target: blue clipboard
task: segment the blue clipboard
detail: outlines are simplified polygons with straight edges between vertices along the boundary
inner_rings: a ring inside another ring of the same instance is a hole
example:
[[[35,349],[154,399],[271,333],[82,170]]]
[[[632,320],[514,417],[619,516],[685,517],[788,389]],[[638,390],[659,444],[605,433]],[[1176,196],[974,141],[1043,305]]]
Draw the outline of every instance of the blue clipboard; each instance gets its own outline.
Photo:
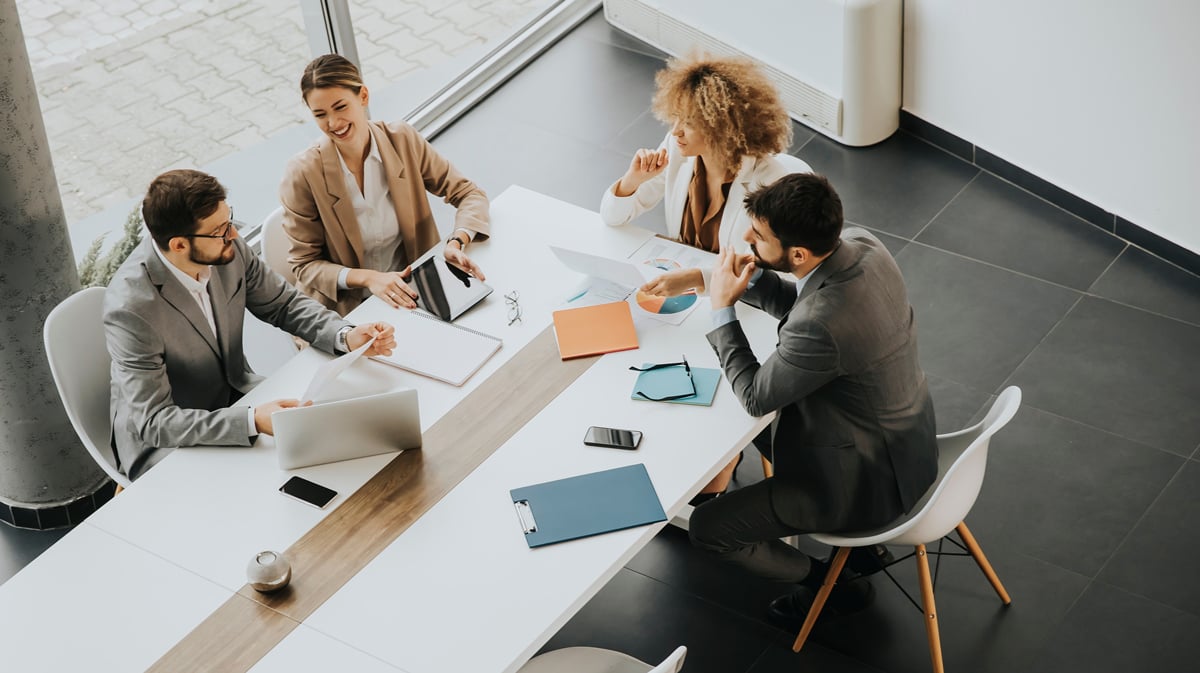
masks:
[[[533,548],[653,523],[665,521],[666,516],[644,464],[638,464],[566,478],[510,490],[510,494],[529,547]]]
[[[641,372],[636,381],[630,396],[632,400],[649,401],[638,392],[662,402],[706,406],[711,406],[721,378],[721,371],[717,369],[691,367],[692,382],[688,381],[687,375],[682,367],[668,367]],[[693,382],[695,387],[695,394],[685,398],[667,400],[661,399],[691,392]],[[651,363],[645,363],[643,367],[648,367]]]

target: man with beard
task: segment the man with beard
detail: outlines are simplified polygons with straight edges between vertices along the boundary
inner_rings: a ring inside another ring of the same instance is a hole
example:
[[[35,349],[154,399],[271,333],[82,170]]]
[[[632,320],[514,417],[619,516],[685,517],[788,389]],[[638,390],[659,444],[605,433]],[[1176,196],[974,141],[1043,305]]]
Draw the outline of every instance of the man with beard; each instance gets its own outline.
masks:
[[[693,544],[772,579],[799,584],[797,590],[773,601],[768,614],[779,625],[798,630],[828,566],[779,540],[783,537],[802,533],[860,531],[882,527],[910,511],[938,474],[934,410],[918,357],[916,328],[901,272],[881,241],[860,228],[843,231],[842,201],[824,176],[792,173],[744,198],[752,224],[745,237],[753,254],[741,255],[722,250],[710,286],[714,328],[707,336],[735,393],[750,415],[777,414],[771,426],[754,442],[774,464],[774,476],[698,506],[689,522]],[[760,364],[737,321],[734,304],[740,299],[780,319],[776,351]],[[864,607],[871,599],[871,584],[858,581],[837,587],[826,609],[847,612]]]
[[[375,338],[368,354],[389,354],[395,345],[393,328],[384,322],[354,326],[302,294],[269,269],[238,236],[223,186],[212,176],[193,170],[172,170],[157,177],[150,185],[141,210],[150,236],[123,263],[106,290],[103,313],[107,347],[112,358],[111,405],[113,441],[119,468],[133,480],[177,447],[198,445],[249,446],[258,433],[273,434],[271,412],[298,405],[297,399],[274,400],[255,407],[229,407],[231,403],[263,380],[246,363],[242,343],[245,311],[328,352],[347,352]]]

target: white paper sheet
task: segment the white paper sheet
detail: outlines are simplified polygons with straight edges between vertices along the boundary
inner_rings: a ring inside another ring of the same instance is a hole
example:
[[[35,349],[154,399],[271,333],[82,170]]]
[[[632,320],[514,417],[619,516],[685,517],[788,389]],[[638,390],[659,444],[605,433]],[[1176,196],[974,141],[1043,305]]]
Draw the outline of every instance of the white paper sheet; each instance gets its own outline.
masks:
[[[371,337],[365,344],[354,350],[331,360],[320,367],[314,374],[300,400],[302,404],[313,401],[329,383],[336,379],[338,375],[360,358],[363,354],[374,342],[375,338]]]

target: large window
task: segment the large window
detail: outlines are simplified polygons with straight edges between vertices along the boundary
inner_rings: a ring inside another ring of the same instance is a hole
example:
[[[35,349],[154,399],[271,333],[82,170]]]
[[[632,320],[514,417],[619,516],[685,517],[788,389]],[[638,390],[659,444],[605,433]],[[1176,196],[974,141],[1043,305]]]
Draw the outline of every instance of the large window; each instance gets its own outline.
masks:
[[[240,218],[256,224],[273,208],[274,192],[287,158],[318,135],[298,95],[299,74],[321,44],[337,15],[351,17],[353,40],[340,36],[343,53],[356,54],[373,93],[372,113],[398,119],[424,102],[558,0],[16,0],[77,257],[96,236],[117,230],[153,176],[173,167],[196,167],[213,172],[231,187]]]

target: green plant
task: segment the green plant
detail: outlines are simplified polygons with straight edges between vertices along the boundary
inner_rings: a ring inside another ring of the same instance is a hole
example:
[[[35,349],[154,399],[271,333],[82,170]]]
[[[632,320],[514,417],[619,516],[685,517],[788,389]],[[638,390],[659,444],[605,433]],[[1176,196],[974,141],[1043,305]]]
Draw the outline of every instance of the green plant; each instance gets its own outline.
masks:
[[[81,287],[107,286],[115,272],[141,241],[143,229],[139,203],[128,215],[123,228],[122,238],[101,257],[100,251],[107,233],[96,238],[89,247],[78,268]]]

